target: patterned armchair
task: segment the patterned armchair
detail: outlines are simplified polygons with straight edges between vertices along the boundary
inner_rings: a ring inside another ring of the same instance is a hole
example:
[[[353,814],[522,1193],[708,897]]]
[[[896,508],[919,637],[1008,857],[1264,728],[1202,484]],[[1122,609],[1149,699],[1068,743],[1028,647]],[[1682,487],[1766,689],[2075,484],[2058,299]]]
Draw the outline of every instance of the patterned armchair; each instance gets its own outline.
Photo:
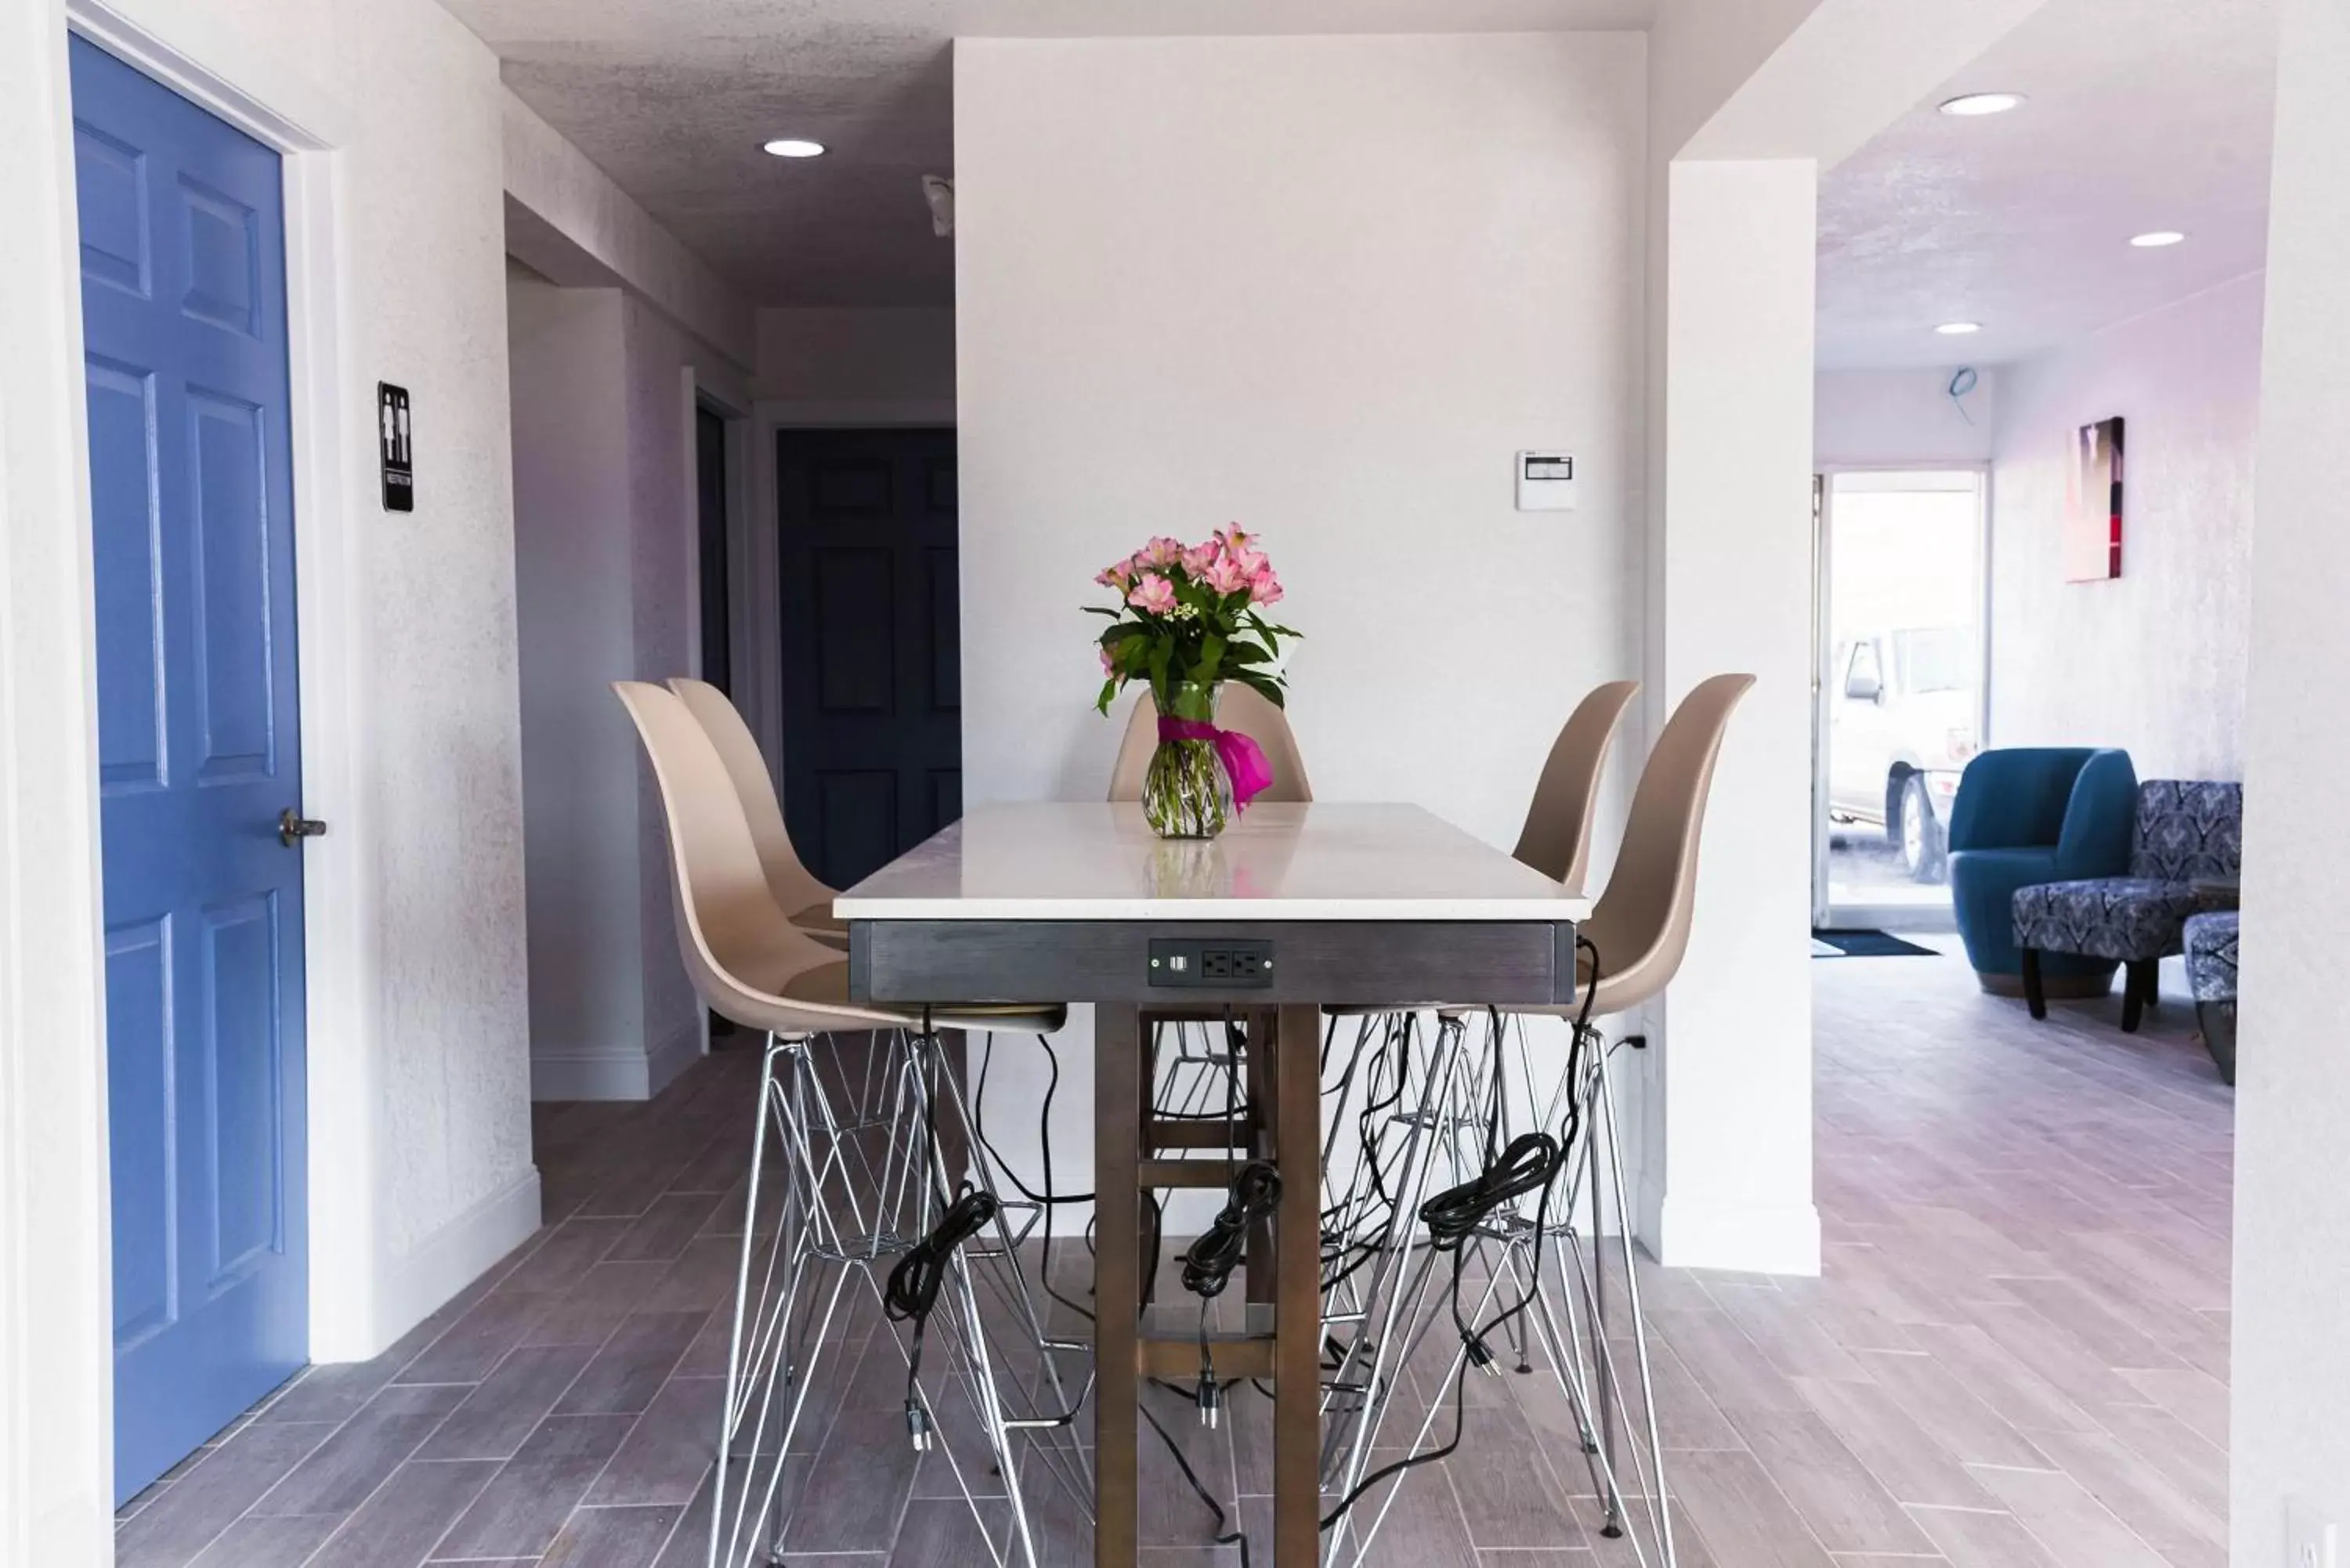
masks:
[[[2211,905],[2210,883],[2234,880],[2241,867],[2241,785],[2234,783],[2148,780],[2138,786],[2129,867],[2125,876],[2052,882],[2019,888],[2012,897],[2012,926],[2022,962],[2023,989],[2033,1017],[2045,1017],[2044,987],[2039,971],[2040,954],[2064,954],[2120,962],[2126,969],[2122,1028],[2136,1031],[2145,1005],[2155,1000],[2158,961],[2184,950],[2184,927],[2189,917]]]
[[[2236,1006],[2240,913],[2233,909],[2199,912],[2187,918],[2184,935],[2189,988],[2195,1002],[2200,1033],[2224,1083],[2235,1083]]]

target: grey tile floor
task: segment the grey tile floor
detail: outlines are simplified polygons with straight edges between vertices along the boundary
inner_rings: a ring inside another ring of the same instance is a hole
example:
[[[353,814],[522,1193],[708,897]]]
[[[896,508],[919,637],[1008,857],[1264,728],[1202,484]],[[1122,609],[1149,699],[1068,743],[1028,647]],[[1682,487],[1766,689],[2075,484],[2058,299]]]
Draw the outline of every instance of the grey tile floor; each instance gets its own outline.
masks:
[[[1981,997],[1956,960],[1904,958],[1816,961],[1818,1189],[1827,1261],[1816,1282],[1650,1270],[1647,1277],[1687,1568],[2217,1568],[2223,1563],[2231,1107],[2173,993],[2136,1038],[2117,1033],[2115,1005],[2060,1004],[2036,1027],[2016,1004]],[[427,1562],[556,1568],[674,1568],[701,1562],[743,1171],[750,1063],[740,1055],[704,1062],[650,1105],[541,1106],[536,1128],[547,1228],[375,1362],[312,1368],[124,1509],[116,1538],[122,1568],[417,1568]],[[1539,1378],[1478,1386],[1462,1457],[1406,1485],[1376,1560],[1409,1568],[1604,1568],[1630,1557],[1599,1536],[1565,1411]],[[891,1348],[866,1314],[847,1343],[879,1375],[841,1376],[816,1426],[788,1560],[807,1568],[956,1568],[977,1561],[964,1504],[903,1446]],[[1212,1440],[1170,1398],[1168,1422],[1259,1542],[1268,1539],[1266,1405],[1244,1395]],[[1237,1563],[1208,1543],[1207,1517],[1149,1442],[1145,1563],[1158,1568]],[[1082,1532],[1049,1519],[1044,1547],[1055,1565],[1091,1561]]]

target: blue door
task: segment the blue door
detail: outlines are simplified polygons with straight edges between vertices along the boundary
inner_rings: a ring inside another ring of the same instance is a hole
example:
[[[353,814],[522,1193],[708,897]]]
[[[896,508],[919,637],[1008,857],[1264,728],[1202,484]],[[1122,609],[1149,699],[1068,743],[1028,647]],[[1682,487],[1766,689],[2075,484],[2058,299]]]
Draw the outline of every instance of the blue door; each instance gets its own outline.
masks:
[[[300,805],[281,168],[276,154],[78,37],[71,47],[93,514],[112,1205],[118,1496],[135,1493],[304,1364],[307,1350],[301,841],[280,838],[281,814]]]

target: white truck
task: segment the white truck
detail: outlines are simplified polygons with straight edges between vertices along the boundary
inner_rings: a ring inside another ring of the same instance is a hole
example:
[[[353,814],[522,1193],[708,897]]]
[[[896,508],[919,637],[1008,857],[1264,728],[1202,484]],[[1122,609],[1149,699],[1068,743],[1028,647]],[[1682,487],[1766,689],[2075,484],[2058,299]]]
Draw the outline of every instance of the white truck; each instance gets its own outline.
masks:
[[[1878,826],[1898,849],[1905,871],[1920,883],[1943,881],[1946,833],[1960,770],[1977,750],[1981,666],[1973,628],[1961,626],[1908,628],[1856,634],[1836,643],[1829,669],[1829,814],[1832,824]]]

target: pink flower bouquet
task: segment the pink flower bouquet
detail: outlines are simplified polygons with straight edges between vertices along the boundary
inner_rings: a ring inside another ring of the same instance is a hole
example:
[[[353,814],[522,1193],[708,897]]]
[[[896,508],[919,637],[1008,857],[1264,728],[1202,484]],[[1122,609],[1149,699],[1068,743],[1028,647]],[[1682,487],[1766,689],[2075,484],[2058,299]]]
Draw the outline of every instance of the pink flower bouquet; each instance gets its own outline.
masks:
[[[1222,681],[1242,681],[1279,707],[1284,701],[1279,639],[1299,635],[1261,613],[1284,597],[1281,582],[1252,536],[1232,524],[1196,546],[1163,535],[1098,574],[1095,581],[1118,594],[1117,607],[1088,607],[1111,621],[1097,641],[1105,679],[1097,703],[1104,713],[1128,680],[1148,680],[1158,709],[1159,744],[1145,780],[1142,807],[1152,828],[1170,837],[1211,837],[1273,780],[1264,754],[1248,736],[1214,727],[1216,694]]]
[[[1260,613],[1284,597],[1281,581],[1253,535],[1232,524],[1196,546],[1162,535],[1097,574],[1094,581],[1118,593],[1118,607],[1087,607],[1111,622],[1097,639],[1105,679],[1097,704],[1105,714],[1128,680],[1148,680],[1161,714],[1203,722],[1211,716],[1212,691],[1222,680],[1241,680],[1279,706],[1284,701],[1284,680],[1277,668],[1281,638],[1299,635]]]

